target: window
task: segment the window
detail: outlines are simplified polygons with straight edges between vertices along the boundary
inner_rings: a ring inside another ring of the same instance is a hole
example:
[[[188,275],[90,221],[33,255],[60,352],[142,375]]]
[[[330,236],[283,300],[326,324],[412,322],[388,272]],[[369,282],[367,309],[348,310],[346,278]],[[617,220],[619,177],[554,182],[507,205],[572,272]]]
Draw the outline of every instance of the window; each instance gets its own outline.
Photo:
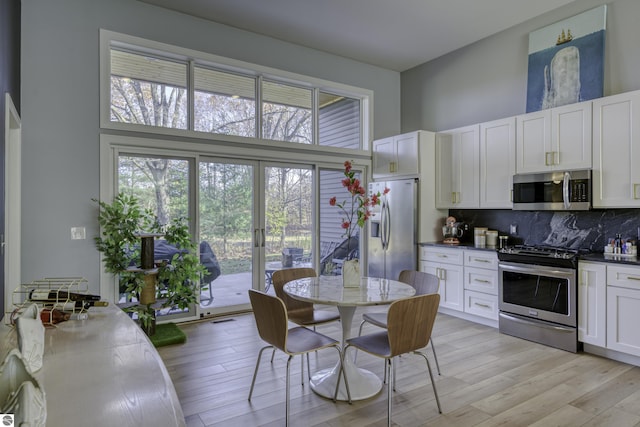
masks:
[[[312,94],[311,90],[273,82],[265,81],[262,86],[263,104],[262,111],[263,137],[266,139],[296,142],[306,144],[312,144],[312,129],[311,124],[312,108]]]
[[[108,63],[103,68],[102,86],[106,101],[102,101],[102,127],[123,130],[140,131],[139,126],[149,126],[148,132],[163,133],[157,128],[169,128],[177,130],[169,133],[175,135],[184,130],[186,136],[211,139],[215,136],[225,135],[250,139],[249,143],[274,144],[274,141],[295,143],[307,146],[321,146],[359,150],[367,149],[369,91],[267,68],[171,46],[103,31],[103,60]],[[234,143],[245,141],[233,139]]]
[[[194,102],[194,130],[216,134],[231,135],[250,137],[256,137],[256,108],[255,99],[256,83],[255,78],[198,67],[195,67],[194,72],[195,87]]]
[[[169,128],[187,129],[187,84],[187,64],[176,62],[145,55],[137,54],[111,49],[111,104],[110,113],[111,121]]]
[[[359,99],[351,98],[344,96],[336,95],[320,91],[319,102],[319,145],[356,149],[359,149],[361,138],[360,120],[361,114],[361,103]]]

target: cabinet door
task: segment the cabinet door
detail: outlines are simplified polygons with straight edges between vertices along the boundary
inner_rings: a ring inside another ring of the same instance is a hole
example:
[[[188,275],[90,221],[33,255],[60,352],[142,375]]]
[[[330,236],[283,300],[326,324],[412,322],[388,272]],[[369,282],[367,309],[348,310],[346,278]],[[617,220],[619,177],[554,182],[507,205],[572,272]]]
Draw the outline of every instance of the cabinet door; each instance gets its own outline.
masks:
[[[593,103],[593,207],[608,208],[640,207],[640,91],[636,91],[619,95],[597,99]]]
[[[454,205],[457,208],[478,208],[480,199],[479,190],[479,168],[480,164],[479,155],[479,125],[474,125],[459,129],[454,134],[453,157],[453,182],[454,192],[458,192]]]
[[[390,137],[373,141],[372,148],[373,146],[373,165],[372,172],[374,176],[388,176],[393,173],[396,163],[396,148],[393,137]]]
[[[551,127],[552,131],[551,142],[551,151],[552,169],[557,170],[588,169],[592,168],[592,103],[589,101],[555,108],[551,110]]]
[[[427,261],[421,261],[421,270],[436,275],[440,280],[439,289],[439,293],[441,297],[440,306],[454,310],[460,311],[464,311],[463,276],[463,269],[462,265],[444,264]]]
[[[602,347],[606,347],[606,292],[607,288],[606,275],[607,266],[603,264],[580,262],[578,270],[578,340],[585,343],[596,345]]]
[[[394,137],[394,143],[396,147],[397,166],[396,171],[396,175],[417,175],[419,172],[419,132],[413,132]]]
[[[452,167],[453,163],[453,135],[449,133],[437,133],[436,136],[435,162],[436,176],[436,208],[443,209],[454,207],[454,195]]]
[[[536,112],[524,114],[516,117],[516,173],[521,174],[539,172],[549,170],[553,162],[550,154],[551,148],[551,116],[550,109]]]
[[[479,208],[497,208],[512,209],[512,183],[515,172],[515,117],[480,124],[480,195]]]
[[[636,289],[620,288],[612,286],[607,286],[607,348],[637,356],[640,356],[640,329],[638,326],[640,323],[640,287]]]

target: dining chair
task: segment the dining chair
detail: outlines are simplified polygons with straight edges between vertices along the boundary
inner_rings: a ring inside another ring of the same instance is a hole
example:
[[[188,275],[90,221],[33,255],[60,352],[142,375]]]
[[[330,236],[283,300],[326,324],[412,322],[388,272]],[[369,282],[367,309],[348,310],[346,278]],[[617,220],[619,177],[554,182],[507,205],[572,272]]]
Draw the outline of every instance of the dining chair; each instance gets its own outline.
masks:
[[[439,279],[436,275],[424,272],[409,270],[404,270],[400,273],[398,281],[411,285],[416,291],[415,296],[420,295],[438,293],[439,287]],[[363,313],[363,319],[360,325],[358,336],[362,335],[362,330],[365,323],[369,323],[382,328],[387,328],[387,312]],[[441,374],[434,344],[431,337],[429,341],[431,346],[438,374]]]
[[[303,267],[278,270],[272,274],[272,282],[276,296],[284,302],[289,320],[298,325],[307,327],[312,326],[315,332],[316,325],[318,325],[334,321],[341,319],[339,313],[335,311],[315,309],[313,304],[293,298],[284,292],[284,286],[287,282],[298,279],[316,277],[316,273],[313,268]],[[310,379],[309,357],[307,353],[307,366],[308,376]],[[275,348],[271,358],[272,363],[275,353]],[[304,374],[301,377],[304,385]],[[303,371],[303,364],[301,368]]]
[[[417,350],[426,346],[432,332],[440,300],[440,295],[436,293],[415,296],[395,301],[390,305],[387,315],[387,327],[385,331],[377,332],[349,339],[343,351],[343,358],[346,357],[347,350],[351,347],[364,351],[374,356],[385,359],[385,372],[389,379],[387,386],[388,426],[391,426],[392,402],[392,394],[391,385],[395,375],[393,367],[395,357],[409,353],[420,355],[425,359],[439,412],[442,413],[441,407],[429,361],[425,354]]]
[[[290,386],[290,363],[293,356],[301,355],[331,347],[335,348],[342,363],[342,355],[340,342],[310,329],[298,326],[288,329],[288,321],[287,310],[283,301],[277,297],[250,288],[249,296],[260,338],[268,344],[260,350],[256,364],[250,389],[248,400],[251,399],[263,351],[269,348],[277,349],[288,355],[286,370],[286,405],[285,425],[289,426]],[[344,378],[348,396],[350,401],[350,393],[346,375],[340,364],[340,374]],[[336,401],[340,381],[338,379],[333,399]]]
[[[298,279],[316,277],[316,273],[313,268],[301,267],[299,268],[293,268],[278,270],[274,272],[272,277],[274,290],[276,294],[284,303],[287,309],[289,320],[301,326],[314,326],[338,320],[340,317],[337,311],[315,309],[313,304],[293,298],[284,292],[284,286],[287,282]]]

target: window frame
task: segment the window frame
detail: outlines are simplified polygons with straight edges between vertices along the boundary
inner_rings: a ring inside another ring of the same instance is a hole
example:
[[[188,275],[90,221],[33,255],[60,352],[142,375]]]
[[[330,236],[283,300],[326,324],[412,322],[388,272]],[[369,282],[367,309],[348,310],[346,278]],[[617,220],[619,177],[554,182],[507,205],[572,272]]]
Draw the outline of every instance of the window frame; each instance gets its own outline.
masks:
[[[347,156],[371,156],[372,114],[373,91],[346,85],[227,58],[101,29],[100,34],[100,123],[101,131],[120,131],[136,133],[146,133],[210,141],[220,141],[291,149],[293,145],[301,145],[297,149],[317,151],[321,153],[330,152]],[[312,90],[312,144],[302,144],[290,142],[202,132],[193,130],[194,126],[193,110],[194,88],[193,70],[196,65],[220,71],[243,75],[256,78],[256,130],[260,136],[262,132],[261,111],[262,106],[261,87],[262,79]],[[110,53],[112,45],[115,48],[187,63],[188,68],[187,85],[187,116],[188,129],[161,128],[139,124],[113,122],[110,118],[110,104],[111,100],[110,85]],[[319,145],[318,116],[318,101],[320,92],[326,92],[360,100],[360,150]]]

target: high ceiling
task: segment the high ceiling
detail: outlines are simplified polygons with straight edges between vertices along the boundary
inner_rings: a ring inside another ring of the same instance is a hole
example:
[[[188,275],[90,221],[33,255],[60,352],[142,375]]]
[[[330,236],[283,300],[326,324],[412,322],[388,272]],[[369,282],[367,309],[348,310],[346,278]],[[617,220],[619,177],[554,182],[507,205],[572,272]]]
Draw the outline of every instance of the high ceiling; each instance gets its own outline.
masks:
[[[145,2],[245,30],[397,71],[403,71],[438,57],[574,1],[570,0],[179,0],[140,0]]]

